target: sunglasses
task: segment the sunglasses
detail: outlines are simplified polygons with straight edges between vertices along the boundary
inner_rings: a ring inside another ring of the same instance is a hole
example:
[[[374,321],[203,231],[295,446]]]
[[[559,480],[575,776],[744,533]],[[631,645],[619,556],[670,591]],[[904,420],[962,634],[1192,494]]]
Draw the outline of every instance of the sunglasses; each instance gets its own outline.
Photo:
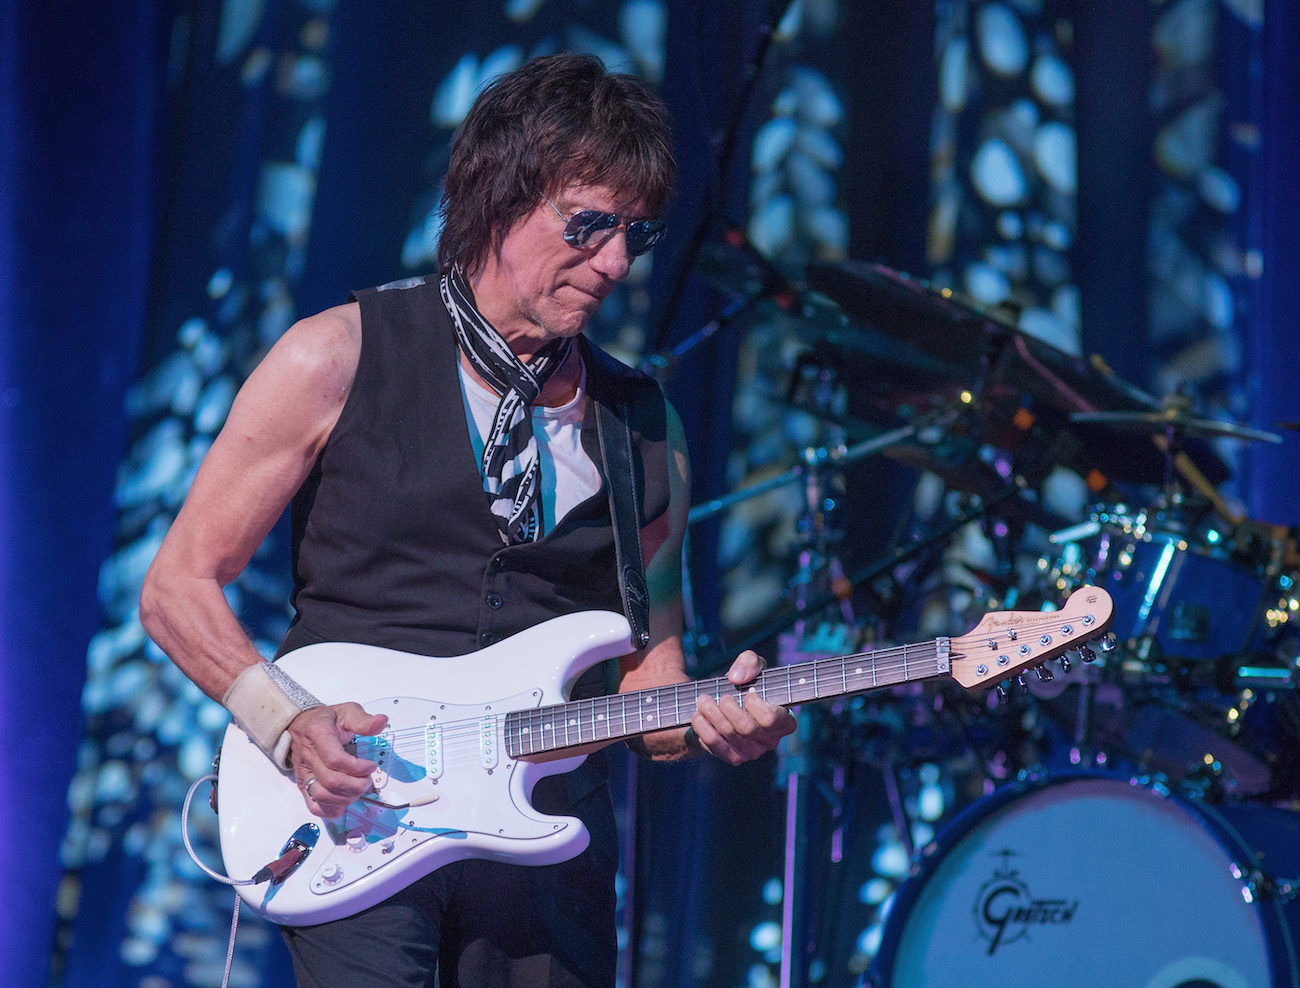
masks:
[[[625,229],[627,254],[633,257],[649,252],[662,238],[666,228],[664,222],[656,219],[625,222],[616,213],[587,209],[581,210],[568,217],[543,193],[542,197],[565,223],[563,238],[571,247],[578,248],[599,246],[612,237],[621,226]]]

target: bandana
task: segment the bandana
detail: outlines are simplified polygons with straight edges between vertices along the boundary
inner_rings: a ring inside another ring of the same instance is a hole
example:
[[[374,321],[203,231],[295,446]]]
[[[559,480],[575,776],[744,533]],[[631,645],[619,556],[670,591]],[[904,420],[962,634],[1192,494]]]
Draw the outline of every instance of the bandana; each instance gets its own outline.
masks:
[[[503,542],[508,545],[535,541],[542,536],[540,464],[530,411],[547,380],[563,364],[570,351],[572,340],[565,338],[553,340],[538,350],[530,362],[524,363],[476,307],[471,288],[458,268],[440,277],[440,292],[455,327],[458,346],[479,376],[501,395],[485,445],[480,468],[491,511],[496,519]]]

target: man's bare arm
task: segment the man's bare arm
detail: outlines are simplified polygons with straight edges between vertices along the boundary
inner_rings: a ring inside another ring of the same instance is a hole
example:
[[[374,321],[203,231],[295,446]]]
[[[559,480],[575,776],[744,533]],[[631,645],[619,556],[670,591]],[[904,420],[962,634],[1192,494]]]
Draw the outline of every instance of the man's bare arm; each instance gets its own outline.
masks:
[[[239,392],[226,423],[201,465],[185,502],[145,577],[141,598],[141,620],[147,632],[189,678],[214,700],[230,702],[231,687],[244,673],[260,673],[264,664],[227,602],[222,589],[241,572],[311,470],[341,413],[354,379],[360,348],[360,309],[352,303],[297,322],[270,351]],[[365,763],[346,754],[341,743],[383,720],[369,717],[354,703],[302,712],[289,728],[297,773],[305,766],[324,784],[312,793],[329,799],[328,773],[334,786],[361,791]]]
[[[647,648],[622,659],[620,691],[629,691],[688,681],[683,646],[682,550],[689,510],[690,490],[689,467],[684,432],[675,410],[668,405],[668,440],[670,504],[667,514],[643,531],[643,545],[648,558],[647,578],[650,600],[651,641]],[[774,749],[780,738],[794,731],[794,717],[782,707],[769,705],[756,696],[748,697],[743,708],[731,696],[718,703],[709,697],[702,697],[689,729],[695,739],[693,744],[685,727],[647,734],[635,746],[657,760],[676,760],[703,750],[736,765]],[[753,680],[763,669],[763,660],[751,650],[738,655],[727,676],[736,686]]]

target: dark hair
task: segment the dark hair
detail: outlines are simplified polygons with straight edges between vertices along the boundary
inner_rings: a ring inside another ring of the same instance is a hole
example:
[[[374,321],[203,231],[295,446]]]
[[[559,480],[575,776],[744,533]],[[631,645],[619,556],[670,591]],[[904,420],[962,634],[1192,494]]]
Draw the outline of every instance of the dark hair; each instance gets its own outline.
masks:
[[[443,227],[439,244],[439,266],[444,271],[458,264],[468,275],[478,270],[512,227],[540,202],[541,193],[553,198],[569,183],[597,184],[646,203],[651,215],[658,215],[668,203],[675,174],[668,113],[650,85],[632,75],[609,73],[599,58],[589,55],[559,54],[536,58],[492,82],[475,101],[453,139],[442,199]]]

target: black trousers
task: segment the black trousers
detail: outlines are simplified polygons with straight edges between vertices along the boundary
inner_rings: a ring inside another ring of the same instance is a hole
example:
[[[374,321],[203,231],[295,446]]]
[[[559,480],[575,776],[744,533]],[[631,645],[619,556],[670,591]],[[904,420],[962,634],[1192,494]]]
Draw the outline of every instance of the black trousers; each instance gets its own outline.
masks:
[[[592,837],[587,851],[565,863],[535,867],[469,859],[445,866],[377,905],[351,917],[314,926],[281,928],[292,958],[299,988],[588,988],[613,988],[617,961],[615,876],[618,864],[618,843],[609,791],[602,784],[562,810],[583,820]],[[557,813],[540,798],[547,778],[538,785],[537,808]]]

